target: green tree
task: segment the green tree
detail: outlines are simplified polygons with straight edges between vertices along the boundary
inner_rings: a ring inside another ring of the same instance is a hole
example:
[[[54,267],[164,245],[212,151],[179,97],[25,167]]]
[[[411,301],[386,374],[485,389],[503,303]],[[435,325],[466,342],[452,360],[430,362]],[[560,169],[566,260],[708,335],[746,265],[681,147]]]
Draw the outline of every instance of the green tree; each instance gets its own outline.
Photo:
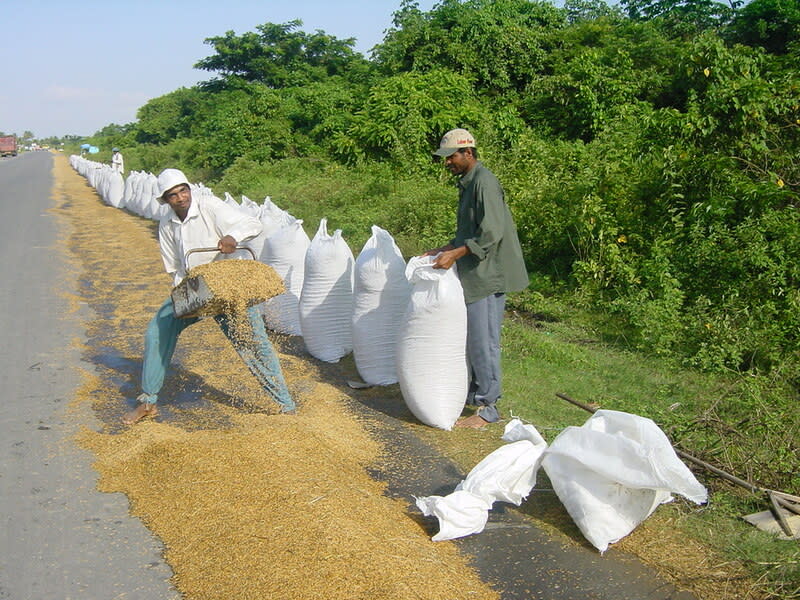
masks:
[[[112,123],[105,126],[93,134],[89,139],[92,144],[99,147],[102,151],[110,157],[111,149],[116,146],[129,146],[134,140],[134,134],[135,124],[129,124],[121,125]]]
[[[355,158],[388,159],[405,168],[428,169],[431,164],[431,152],[445,131],[457,127],[472,127],[490,119],[476,97],[470,80],[451,71],[438,69],[423,73],[413,72],[392,76],[373,86],[363,107],[354,115],[352,123],[339,149],[340,155],[346,159]]]
[[[429,13],[420,12],[415,1],[404,1],[394,17],[394,27],[388,31],[383,42],[374,49],[375,60],[385,74],[397,74],[414,70],[424,72],[434,69],[446,68],[473,79],[478,90],[494,94],[522,91],[544,62],[549,48],[545,46],[548,30],[565,26],[565,13],[548,2],[524,0],[443,0]]]
[[[285,105],[278,92],[260,84],[241,84],[237,88],[204,95],[204,100],[193,115],[189,135],[195,146],[196,166],[205,169],[211,178],[219,178],[227,167],[233,164],[239,156],[259,162],[286,157],[294,153],[293,139],[290,122],[285,112]]]
[[[165,95],[149,101],[137,111],[136,139],[139,143],[154,144],[163,144],[188,134],[191,122],[198,108],[202,104],[205,94],[195,88],[180,88]]]
[[[281,93],[286,103],[286,113],[291,122],[298,150],[302,154],[324,154],[329,155],[342,154],[338,145],[353,122],[353,114],[364,104],[368,88],[364,86],[354,86],[346,83],[339,78],[331,78],[322,82],[315,82],[294,88],[288,88]]]
[[[551,33],[553,50],[549,53],[543,73],[533,78],[520,102],[521,113],[526,122],[544,133],[589,141],[611,122],[617,113],[631,103],[642,101],[658,106],[673,85],[669,69],[674,62],[677,49],[676,42],[671,41],[653,24],[600,18],[595,20],[582,21],[570,27]]]
[[[658,22],[667,30],[678,36],[688,36],[710,29],[718,29],[730,22],[737,8],[742,4],[742,0],[729,0],[728,4],[712,0],[621,0],[620,4],[632,20],[643,21],[654,20]]]
[[[564,8],[567,14],[567,19],[570,24],[583,23],[581,22],[592,21],[603,18],[610,18],[618,21],[623,15],[622,11],[618,5],[611,6],[603,0],[566,0],[564,3]]]
[[[283,88],[321,81],[329,77],[342,76],[357,80],[366,78],[369,70],[369,65],[362,55],[354,50],[355,38],[340,40],[319,30],[312,34],[299,31],[302,21],[294,20],[283,24],[266,23],[255,27],[258,32],[248,32],[238,36],[231,30],[223,36],[207,38],[205,42],[214,48],[215,54],[196,62],[195,68],[220,74],[220,78],[208,82],[211,87],[225,86],[228,81],[234,79],[260,83],[272,88]]]
[[[787,53],[791,44],[796,43],[800,40],[800,7],[795,0],[752,0],[738,11],[729,28],[728,37],[732,41],[754,46],[759,46],[771,53],[780,55]]]

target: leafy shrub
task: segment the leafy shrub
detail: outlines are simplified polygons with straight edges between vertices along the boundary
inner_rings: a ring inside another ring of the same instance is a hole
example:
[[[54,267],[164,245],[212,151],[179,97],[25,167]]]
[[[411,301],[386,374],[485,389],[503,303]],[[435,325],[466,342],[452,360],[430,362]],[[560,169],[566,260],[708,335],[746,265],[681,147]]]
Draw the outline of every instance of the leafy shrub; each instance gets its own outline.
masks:
[[[363,151],[363,156],[374,159],[390,160],[402,170],[431,171],[431,153],[445,132],[456,127],[470,127],[487,116],[476,98],[470,80],[447,69],[438,69],[427,73],[410,72],[390,77],[372,87],[364,105],[354,116],[346,135]],[[347,160],[347,145],[338,153],[342,159]]]

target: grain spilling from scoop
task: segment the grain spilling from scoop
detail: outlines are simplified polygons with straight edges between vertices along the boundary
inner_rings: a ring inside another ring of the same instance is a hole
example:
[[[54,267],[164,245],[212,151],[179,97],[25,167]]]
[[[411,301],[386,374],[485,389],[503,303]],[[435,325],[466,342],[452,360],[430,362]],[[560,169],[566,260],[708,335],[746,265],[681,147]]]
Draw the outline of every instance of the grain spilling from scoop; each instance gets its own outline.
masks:
[[[252,260],[222,260],[200,265],[191,269],[184,280],[173,290],[172,295],[177,317],[212,316],[219,314],[241,314],[249,307],[262,303],[268,299],[286,292],[282,279],[271,266]]]

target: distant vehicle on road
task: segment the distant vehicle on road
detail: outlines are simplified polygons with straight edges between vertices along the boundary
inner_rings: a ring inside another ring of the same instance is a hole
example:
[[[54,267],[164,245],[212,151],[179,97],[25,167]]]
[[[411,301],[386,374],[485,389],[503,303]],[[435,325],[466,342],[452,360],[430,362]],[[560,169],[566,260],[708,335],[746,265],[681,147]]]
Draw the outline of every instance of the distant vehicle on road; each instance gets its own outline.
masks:
[[[18,151],[17,148],[17,141],[16,136],[4,136],[0,137],[0,156],[16,156]]]

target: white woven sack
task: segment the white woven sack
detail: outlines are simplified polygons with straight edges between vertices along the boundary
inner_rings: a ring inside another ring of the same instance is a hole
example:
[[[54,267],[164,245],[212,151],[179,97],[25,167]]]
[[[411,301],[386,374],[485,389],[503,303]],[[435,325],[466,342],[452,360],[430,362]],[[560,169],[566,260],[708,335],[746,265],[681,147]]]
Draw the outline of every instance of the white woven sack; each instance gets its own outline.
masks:
[[[263,255],[268,258],[262,261],[273,267],[277,274],[282,277],[286,291],[282,294],[267,300],[264,306],[264,316],[267,327],[274,331],[290,335],[302,335],[300,323],[299,302],[303,287],[305,268],[305,257],[311,242],[303,227],[303,221],[289,217],[289,221],[265,239]]]
[[[436,515],[440,524],[440,530],[431,540],[436,541],[451,539],[482,532],[488,519],[488,513],[495,501],[503,501],[519,506],[533,489],[543,453],[548,445],[532,425],[525,425],[516,418],[506,425],[502,439],[510,443],[500,447],[481,460],[447,497],[435,496],[416,498],[416,503],[426,516]]]
[[[143,187],[142,210],[141,215],[146,218],[153,219],[155,214],[158,210],[160,203],[156,200],[156,196],[159,194],[158,187],[157,178],[153,173],[148,173]]]
[[[131,191],[132,196],[130,202],[128,202],[128,208],[131,212],[141,216],[142,212],[142,206],[144,202],[145,187],[149,185],[147,181],[147,172],[141,171],[133,184],[133,188]]]
[[[599,410],[581,427],[568,427],[557,436],[545,453],[542,464],[559,498],[587,540],[602,553],[611,544],[626,536],[661,504],[670,501],[675,492],[698,504],[707,501],[707,491],[679,459],[667,437],[653,421],[636,415],[615,411]]]
[[[124,187],[123,192],[123,196],[122,200],[120,204],[120,208],[128,208],[133,196],[134,185],[136,178],[135,172],[131,171],[125,179]]]
[[[352,252],[337,228],[332,236],[327,233],[327,219],[322,219],[318,230],[311,242],[306,254],[303,285],[299,305],[300,325],[306,348],[313,357],[326,362],[336,362],[352,350],[353,274],[354,260]]]
[[[432,541],[443,541],[463,537],[483,531],[488,520],[488,514],[491,507],[491,503],[467,491],[455,491],[446,497],[434,496],[415,498],[415,503],[425,516],[436,516],[439,522],[440,528],[439,532],[432,537]]]
[[[358,372],[364,382],[373,385],[389,385],[397,382],[396,354],[397,340],[404,323],[403,318],[410,297],[411,287],[405,275],[405,260],[391,235],[380,227],[372,226],[372,234],[355,261],[353,331],[353,355]]]
[[[227,190],[224,194],[224,202],[230,206],[238,211],[242,209],[239,204]]]
[[[288,212],[280,208],[274,203],[272,201],[270,196],[266,196],[263,201],[260,207],[259,215],[265,228],[275,229],[282,224],[289,222],[289,216]]]
[[[398,338],[397,355],[397,371],[402,395],[410,411],[423,423],[449,431],[464,409],[468,388],[468,376],[466,356],[467,313],[461,285],[455,266],[448,269],[433,269],[433,256],[411,258],[406,269],[406,275],[412,287],[412,293],[403,319],[404,329]]]
[[[97,192],[106,204],[110,204],[108,200],[109,180],[110,168],[103,165],[98,171],[95,181],[95,187]]]
[[[251,216],[259,217],[261,212],[261,206],[251,200],[247,196],[243,195],[241,197],[241,202],[240,206],[241,210]]]
[[[133,178],[131,185],[131,195],[126,204],[127,209],[137,215],[141,215],[142,192],[146,176],[146,172],[132,172],[128,179]]]
[[[99,164],[94,163],[92,168],[87,171],[87,180],[89,184],[93,189],[97,188],[99,169]]]
[[[280,209],[275,206],[267,196],[264,205],[260,207],[258,212],[255,216],[259,219],[262,225],[262,230],[261,234],[252,240],[250,246],[256,253],[256,257],[262,262],[270,264],[269,254],[276,250],[281,251],[274,244],[266,245],[266,240],[270,237],[282,227],[289,224],[295,219],[286,212]]]
[[[122,207],[125,188],[125,181],[122,175],[118,172],[112,170],[109,174],[108,177],[107,198],[106,199],[107,203],[115,208],[119,208]]]
[[[535,484],[538,471],[547,443],[532,425],[523,425],[517,418],[506,425],[503,439],[510,442],[490,453],[472,469],[466,478],[457,486],[455,490],[466,490],[486,500],[491,504],[497,501],[504,501],[519,506],[532,490]]]

